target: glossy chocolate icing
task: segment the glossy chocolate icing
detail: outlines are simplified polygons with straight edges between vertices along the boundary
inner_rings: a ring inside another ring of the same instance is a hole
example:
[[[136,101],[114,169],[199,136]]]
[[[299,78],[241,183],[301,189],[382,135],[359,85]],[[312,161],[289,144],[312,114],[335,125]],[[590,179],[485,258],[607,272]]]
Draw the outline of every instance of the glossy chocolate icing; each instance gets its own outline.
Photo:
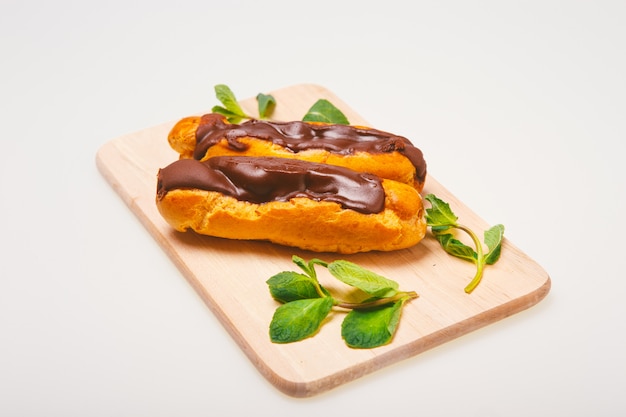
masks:
[[[359,173],[346,168],[285,158],[267,157],[217,156],[202,162],[192,159],[181,159],[158,171],[157,197],[162,198],[169,191],[176,189],[198,189],[218,192],[241,200],[259,204],[275,201],[286,201],[295,197],[304,197],[319,201],[329,201],[339,203],[342,207],[367,214],[380,212],[384,209],[385,195],[380,178],[374,175]]]
[[[228,142],[228,146],[233,149],[242,151],[246,149],[246,145],[238,140],[244,137],[251,137],[271,141],[295,153],[308,149],[323,149],[334,153],[346,155],[361,151],[371,153],[389,153],[397,151],[404,155],[409,159],[416,169],[415,178],[420,182],[424,182],[426,175],[426,164],[421,150],[415,147],[407,138],[379,130],[359,127],[333,124],[315,124],[298,121],[284,122],[275,122],[256,120],[250,120],[240,124],[229,124],[222,115],[211,113],[203,116],[196,131],[196,147],[194,153],[194,158],[199,160],[203,158],[209,148],[224,139]]]

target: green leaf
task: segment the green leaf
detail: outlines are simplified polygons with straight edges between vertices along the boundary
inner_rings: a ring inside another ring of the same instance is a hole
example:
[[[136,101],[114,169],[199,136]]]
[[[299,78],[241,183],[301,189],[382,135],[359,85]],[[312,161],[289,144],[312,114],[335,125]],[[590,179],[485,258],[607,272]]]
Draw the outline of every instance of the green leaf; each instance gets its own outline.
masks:
[[[484,232],[484,240],[489,250],[484,259],[486,264],[491,265],[497,262],[500,256],[501,252],[501,248],[504,232],[504,227],[501,223],[492,227]]]
[[[309,122],[321,122],[325,123],[349,125],[349,122],[345,115],[336,107],[332,103],[325,99],[319,99],[308,111],[302,120]]]
[[[332,308],[333,304],[333,297],[320,298],[300,300],[293,301],[282,305],[278,307],[274,314],[271,322],[269,331],[271,341],[275,343],[289,343],[299,341],[314,335],[319,329]]]
[[[316,258],[312,259],[308,263],[303,259],[295,255],[292,257],[292,261],[298,266],[307,274],[311,277],[317,279],[317,275],[315,269],[315,265],[317,264],[321,265],[325,267],[328,266],[326,262]]]
[[[273,276],[266,281],[269,287],[270,292],[273,298],[281,302],[285,303],[296,300],[303,299],[319,298],[320,296],[317,291],[317,283],[315,279],[306,275],[289,271],[281,272]]]
[[[398,283],[388,279],[351,262],[343,260],[338,260],[328,264],[328,271],[336,278],[347,284],[360,289],[365,292],[375,297],[379,298],[392,296],[396,294],[399,287]]]
[[[266,95],[261,93],[259,93],[256,98],[258,103],[259,119],[265,119],[270,117],[276,105],[276,101],[274,97],[270,95]]]
[[[470,247],[466,245],[460,241],[454,238],[452,234],[444,234],[436,233],[435,236],[440,243],[444,250],[449,254],[456,257],[475,263],[477,259],[477,253]]]
[[[243,118],[247,118],[247,116],[242,109],[239,104],[234,94],[229,87],[223,84],[219,84],[214,87],[217,99],[223,104],[225,108],[233,114],[239,116]]]
[[[303,259],[299,256],[293,255],[292,257],[292,261],[299,267],[308,275],[313,278],[316,278],[316,273],[314,268]]]
[[[423,198],[430,202],[432,207],[426,209],[426,215],[427,225],[433,228],[433,231],[440,231],[445,230],[451,227],[456,227],[458,218],[453,212],[450,207],[449,204],[438,198],[433,194],[428,194]]]
[[[241,116],[232,112],[225,108],[221,106],[215,106],[212,108],[212,112],[215,113],[224,115],[229,122],[235,124],[240,122],[245,118]]]
[[[403,304],[407,300],[403,299],[396,302],[372,309],[362,310],[355,309],[350,311],[346,316],[342,324],[341,334],[347,345],[353,348],[372,348],[381,346],[390,343],[396,331],[399,321]]]

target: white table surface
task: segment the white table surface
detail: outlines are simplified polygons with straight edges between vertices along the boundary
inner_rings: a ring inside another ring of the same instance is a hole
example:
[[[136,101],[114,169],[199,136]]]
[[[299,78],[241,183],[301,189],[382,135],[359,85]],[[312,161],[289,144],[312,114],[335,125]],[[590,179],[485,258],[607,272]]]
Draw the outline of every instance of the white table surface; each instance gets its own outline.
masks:
[[[616,416],[626,414],[626,346],[625,177],[623,149],[626,131],[626,1],[432,2],[397,2],[328,2],[222,1],[56,2],[3,0],[0,4],[0,220],[0,416],[202,416],[251,415],[291,416],[358,415],[487,416]],[[505,223],[507,237],[546,269],[553,281],[549,296],[533,308],[311,399],[295,399],[278,392],[257,371],[153,239],[98,172],[95,163],[96,150],[112,138],[208,109],[216,103],[213,85],[227,83],[240,99],[298,83],[317,83],[330,89],[375,127],[407,136],[425,152],[430,173],[489,223]]]

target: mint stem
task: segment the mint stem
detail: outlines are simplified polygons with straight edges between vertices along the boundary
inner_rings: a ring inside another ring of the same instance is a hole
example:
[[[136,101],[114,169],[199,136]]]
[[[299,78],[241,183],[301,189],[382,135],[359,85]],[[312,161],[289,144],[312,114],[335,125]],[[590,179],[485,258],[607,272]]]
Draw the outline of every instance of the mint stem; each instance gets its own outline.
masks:
[[[375,307],[380,306],[398,301],[404,298],[411,299],[417,298],[420,296],[414,291],[407,292],[399,292],[393,296],[378,299],[366,302],[356,303],[352,303],[336,300],[335,305],[338,307],[349,309],[363,309]]]
[[[321,286],[317,280],[315,280],[315,287],[316,291],[321,298],[323,298],[327,296],[328,295],[324,293],[321,287]]]
[[[484,266],[484,257],[482,244],[476,234],[472,230],[465,226],[456,224],[456,227],[461,230],[467,233],[471,238],[476,248],[477,258],[476,262],[477,270],[475,275],[471,282],[464,288],[465,292],[469,294],[477,287],[480,282],[482,278]]]

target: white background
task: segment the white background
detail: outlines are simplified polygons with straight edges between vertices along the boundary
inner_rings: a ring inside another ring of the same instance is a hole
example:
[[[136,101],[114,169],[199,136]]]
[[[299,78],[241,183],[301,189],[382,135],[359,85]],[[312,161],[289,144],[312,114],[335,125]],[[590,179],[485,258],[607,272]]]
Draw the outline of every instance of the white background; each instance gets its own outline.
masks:
[[[311,3],[244,0],[161,1],[54,2],[0,1],[0,357],[0,416],[221,416],[232,415],[311,416],[334,415],[511,416],[614,416],[626,414],[626,384],[624,215],[626,208],[623,145],[626,138],[626,2],[620,1],[316,1]],[[507,237],[548,271],[553,288],[547,298],[529,310],[311,399],[295,399],[279,393],[255,369],[168,258],[95,168],[97,148],[116,137],[211,108],[216,102],[213,85],[227,83],[240,99],[299,83],[317,83],[331,90],[375,127],[407,136],[425,152],[430,173],[489,223],[505,223]]]

